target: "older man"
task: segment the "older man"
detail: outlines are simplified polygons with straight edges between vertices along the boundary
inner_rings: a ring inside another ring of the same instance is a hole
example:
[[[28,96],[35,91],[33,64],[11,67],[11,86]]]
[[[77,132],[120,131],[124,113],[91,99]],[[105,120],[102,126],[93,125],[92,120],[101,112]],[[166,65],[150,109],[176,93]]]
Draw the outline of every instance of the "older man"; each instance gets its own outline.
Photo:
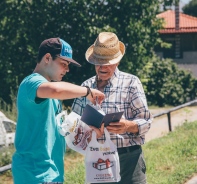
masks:
[[[151,127],[152,117],[148,109],[147,102],[141,82],[137,76],[119,71],[118,66],[125,52],[125,46],[114,33],[108,32],[101,32],[94,43],[87,50],[85,55],[87,61],[95,66],[96,76],[94,76],[82,83],[82,86],[88,86],[104,92],[105,96],[105,100],[102,102],[101,107],[106,114],[120,111],[124,111],[123,116],[119,122],[111,122],[109,126],[106,127],[110,133],[111,139],[117,147],[120,161],[120,169],[121,181],[118,183],[125,184],[146,184],[146,166],[141,145],[145,144],[145,135]],[[72,107],[73,111],[81,115],[86,104],[91,104],[91,102],[84,98],[76,98]],[[105,141],[105,136],[103,136],[97,140],[101,143]]]

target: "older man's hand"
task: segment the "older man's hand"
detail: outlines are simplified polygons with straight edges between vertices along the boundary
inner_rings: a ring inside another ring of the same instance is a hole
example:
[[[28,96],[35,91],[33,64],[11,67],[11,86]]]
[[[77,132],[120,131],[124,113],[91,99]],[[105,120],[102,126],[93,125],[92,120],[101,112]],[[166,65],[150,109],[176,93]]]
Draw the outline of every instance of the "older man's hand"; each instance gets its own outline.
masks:
[[[138,133],[139,129],[138,131],[138,124],[133,121],[131,121],[124,119],[122,119],[118,122],[112,122],[109,124],[110,125],[106,127],[109,132],[119,134],[126,133],[124,132]]]
[[[91,131],[95,131],[97,136],[97,138],[99,138],[103,135],[104,131],[104,123],[102,123],[101,128],[97,128],[93,126],[89,126],[91,125],[88,126],[93,130]],[[88,139],[88,142],[90,142],[92,137],[92,133],[91,135]]]

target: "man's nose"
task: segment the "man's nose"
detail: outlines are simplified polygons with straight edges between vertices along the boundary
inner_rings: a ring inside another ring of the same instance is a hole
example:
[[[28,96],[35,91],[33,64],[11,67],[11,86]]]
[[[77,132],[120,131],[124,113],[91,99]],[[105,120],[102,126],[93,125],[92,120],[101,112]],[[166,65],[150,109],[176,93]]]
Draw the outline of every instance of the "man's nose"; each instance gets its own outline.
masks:
[[[100,65],[101,70],[103,68],[107,68],[107,66],[105,65]]]
[[[69,66],[66,66],[65,69],[66,72],[69,72]]]

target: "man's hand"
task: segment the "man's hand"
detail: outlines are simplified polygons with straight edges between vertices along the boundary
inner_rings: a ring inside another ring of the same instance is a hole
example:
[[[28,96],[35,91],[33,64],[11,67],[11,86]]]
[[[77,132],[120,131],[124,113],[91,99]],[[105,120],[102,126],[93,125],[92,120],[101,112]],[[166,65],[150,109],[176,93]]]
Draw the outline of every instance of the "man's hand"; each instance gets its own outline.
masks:
[[[95,131],[97,135],[96,139],[97,138],[99,138],[103,135],[104,131],[104,123],[102,123],[101,128],[97,128],[93,126],[89,126],[91,125],[88,126],[93,130],[91,131]],[[90,142],[92,137],[92,133],[91,135],[88,139],[88,142]]]
[[[131,121],[124,119],[122,119],[118,122],[112,122],[109,124],[110,125],[106,127],[109,132],[119,134],[126,133],[124,132],[138,133],[138,127],[137,123],[133,122],[135,121]]]
[[[103,93],[100,91],[99,90],[90,88],[90,92],[88,96],[87,95],[88,100],[89,100],[95,105],[96,104],[96,99],[97,101],[97,103],[100,104],[101,104],[105,97],[104,93]]]

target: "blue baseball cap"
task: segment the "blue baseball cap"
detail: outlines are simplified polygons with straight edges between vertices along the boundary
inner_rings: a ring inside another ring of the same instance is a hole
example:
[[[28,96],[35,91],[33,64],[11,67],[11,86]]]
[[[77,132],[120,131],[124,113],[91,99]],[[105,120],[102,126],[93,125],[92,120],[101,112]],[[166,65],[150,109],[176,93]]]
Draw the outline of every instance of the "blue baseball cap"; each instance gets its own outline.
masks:
[[[79,63],[72,59],[72,53],[73,51],[71,46],[65,41],[59,38],[51,38],[44,40],[41,44],[39,48],[38,58],[42,58],[46,53],[50,53],[53,56],[57,56],[62,59],[66,61],[68,61],[72,64],[76,66],[81,67],[81,65]]]

